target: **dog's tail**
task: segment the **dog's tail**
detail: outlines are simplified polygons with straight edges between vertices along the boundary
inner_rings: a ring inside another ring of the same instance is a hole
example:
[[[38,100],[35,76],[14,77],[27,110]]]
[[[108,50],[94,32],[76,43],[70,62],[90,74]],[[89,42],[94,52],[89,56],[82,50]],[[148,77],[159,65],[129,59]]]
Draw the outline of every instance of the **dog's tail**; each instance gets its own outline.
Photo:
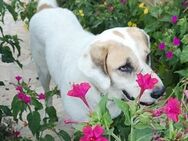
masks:
[[[44,9],[53,8],[58,7],[57,1],[55,0],[39,0],[38,4],[37,9],[38,12]]]

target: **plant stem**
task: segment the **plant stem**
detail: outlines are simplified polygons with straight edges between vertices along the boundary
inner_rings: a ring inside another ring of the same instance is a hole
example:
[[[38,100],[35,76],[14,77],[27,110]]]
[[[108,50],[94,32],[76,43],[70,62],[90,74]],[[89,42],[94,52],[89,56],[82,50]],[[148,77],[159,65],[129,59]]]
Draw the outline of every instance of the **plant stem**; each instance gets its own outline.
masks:
[[[121,141],[121,139],[113,133],[112,134],[112,135],[116,141]]]
[[[174,131],[173,122],[169,120],[169,135],[170,139],[175,139],[173,137]]]
[[[134,128],[133,130],[133,116],[131,119],[131,128],[130,137],[130,141],[134,141],[133,132]]]

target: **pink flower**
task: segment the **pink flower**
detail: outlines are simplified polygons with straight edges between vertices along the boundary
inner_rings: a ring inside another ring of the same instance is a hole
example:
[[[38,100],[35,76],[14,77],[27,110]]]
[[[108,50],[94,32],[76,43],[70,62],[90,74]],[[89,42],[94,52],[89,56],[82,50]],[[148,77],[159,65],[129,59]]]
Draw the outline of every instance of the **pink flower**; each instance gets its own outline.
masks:
[[[180,101],[178,99],[174,98],[169,98],[165,106],[164,107],[164,112],[167,116],[169,120],[170,119],[176,122],[178,122],[178,117],[181,113],[181,108]]]
[[[161,42],[158,47],[160,50],[164,50],[166,46],[164,42]]]
[[[93,129],[91,126],[86,126],[83,128],[83,132],[84,136],[80,138],[80,141],[108,141],[108,139],[106,139],[106,138],[102,136],[104,132],[104,130],[100,125],[96,125]]]
[[[173,52],[171,51],[167,51],[166,54],[166,58],[168,59],[172,59],[173,57]]]
[[[122,4],[124,4],[128,1],[126,0],[120,0],[121,5]]]
[[[178,20],[178,16],[175,15],[171,17],[171,22],[174,24],[176,24]]]
[[[188,90],[185,90],[184,93],[187,99],[188,99]]]
[[[107,8],[109,12],[113,12],[114,10],[114,9],[113,5],[109,5]]]
[[[39,93],[41,94],[37,95],[39,100],[45,100],[46,97],[44,93]]]
[[[73,84],[73,89],[68,91],[68,94],[66,95],[70,96],[80,98],[86,105],[90,110],[89,105],[86,100],[85,95],[86,97],[86,94],[90,88],[91,86],[90,87],[89,83],[83,82],[85,83],[77,84]]]
[[[25,94],[21,92],[17,94],[18,99],[19,99],[25,103],[28,104],[31,102],[31,97],[26,95],[27,94]]]
[[[175,37],[173,39],[173,43],[175,46],[179,46],[181,42],[181,40],[179,38]]]
[[[25,96],[25,94],[21,92],[17,94],[17,98],[21,100],[23,100]]]
[[[161,109],[157,109],[152,111],[152,115],[155,117],[158,117],[162,115],[163,113],[163,108],[159,108]]]
[[[22,92],[23,91],[23,87],[21,86],[17,86],[16,89],[17,91]]]
[[[19,83],[22,78],[21,76],[17,75],[15,78],[18,82]]]
[[[140,87],[142,92],[146,90],[147,89],[153,89],[155,84],[159,81],[155,78],[152,78],[150,73],[149,75],[148,73],[144,75],[142,73],[138,73],[140,74],[137,74],[137,80],[136,80],[139,86]]]
[[[17,139],[20,135],[20,131],[13,131],[13,134]]]
[[[184,8],[188,7],[188,0],[184,0],[182,3],[182,5]]]

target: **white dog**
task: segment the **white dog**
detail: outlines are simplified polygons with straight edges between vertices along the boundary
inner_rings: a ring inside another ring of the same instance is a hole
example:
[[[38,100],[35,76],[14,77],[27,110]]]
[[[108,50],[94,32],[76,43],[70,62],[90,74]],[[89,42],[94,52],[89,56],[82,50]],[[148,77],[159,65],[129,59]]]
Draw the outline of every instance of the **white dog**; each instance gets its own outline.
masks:
[[[137,77],[136,75],[140,72],[144,73],[150,73],[154,77],[158,79],[158,82],[153,90],[146,90],[140,100],[141,104],[146,104],[146,105],[154,103],[164,92],[164,87],[159,77],[153,71],[150,67],[149,61],[150,45],[149,36],[141,29],[134,27],[119,27],[107,30],[98,35],[94,35],[88,32],[83,29],[75,15],[70,11],[68,9],[58,8],[55,0],[40,0],[38,6],[38,12],[32,18],[30,22],[30,34],[32,55],[37,67],[39,78],[45,91],[49,90],[50,79],[52,78],[58,86],[61,92],[64,108],[73,120],[83,121],[88,119],[88,109],[80,99],[68,96],[67,93],[71,88],[73,83],[89,82],[92,87],[89,91],[86,98],[92,109],[94,109],[101,98],[102,94],[108,94],[109,99],[115,98],[122,99],[132,100],[138,96],[140,89],[136,81]],[[120,114],[120,110],[118,109],[113,101],[109,100],[109,101],[107,106],[112,117],[116,117]],[[50,99],[49,103],[51,106],[52,102]]]

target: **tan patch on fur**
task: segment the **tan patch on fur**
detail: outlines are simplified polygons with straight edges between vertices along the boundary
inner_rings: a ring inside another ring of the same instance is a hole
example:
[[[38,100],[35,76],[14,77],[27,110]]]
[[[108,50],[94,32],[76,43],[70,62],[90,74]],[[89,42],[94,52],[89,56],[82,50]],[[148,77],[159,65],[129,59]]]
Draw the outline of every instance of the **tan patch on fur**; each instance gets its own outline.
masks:
[[[124,35],[118,31],[113,31],[113,35],[114,34],[124,39]]]
[[[133,63],[137,60],[134,54],[130,48],[126,47],[122,44],[114,41],[107,41],[105,42],[96,42],[96,43],[92,45],[90,53],[93,61],[98,67],[101,67],[104,72],[109,75],[114,71],[116,71],[120,66],[125,65],[128,58],[135,61]]]
[[[109,75],[111,75],[115,70],[116,72],[118,68],[126,64],[127,60],[130,60],[131,61],[131,65],[135,67],[136,69],[136,63],[135,63],[137,59],[133,52],[130,48],[118,43],[115,43],[113,46],[109,47],[108,54],[107,64],[108,68]]]
[[[91,48],[90,52],[92,60],[95,64],[97,66],[102,68],[100,69],[104,70],[102,71],[107,74],[108,73],[107,71],[106,62],[106,58],[108,54],[108,50],[106,46],[105,45],[105,44],[98,42],[94,44],[91,46]]]
[[[37,11],[39,12],[40,11],[45,9],[54,8],[52,6],[47,4],[44,4],[40,6]]]
[[[150,49],[149,49],[147,36],[141,31],[139,31],[141,30],[135,27],[132,27],[127,29],[128,33],[137,44],[137,47],[142,47],[143,49],[146,53],[149,52]]]

